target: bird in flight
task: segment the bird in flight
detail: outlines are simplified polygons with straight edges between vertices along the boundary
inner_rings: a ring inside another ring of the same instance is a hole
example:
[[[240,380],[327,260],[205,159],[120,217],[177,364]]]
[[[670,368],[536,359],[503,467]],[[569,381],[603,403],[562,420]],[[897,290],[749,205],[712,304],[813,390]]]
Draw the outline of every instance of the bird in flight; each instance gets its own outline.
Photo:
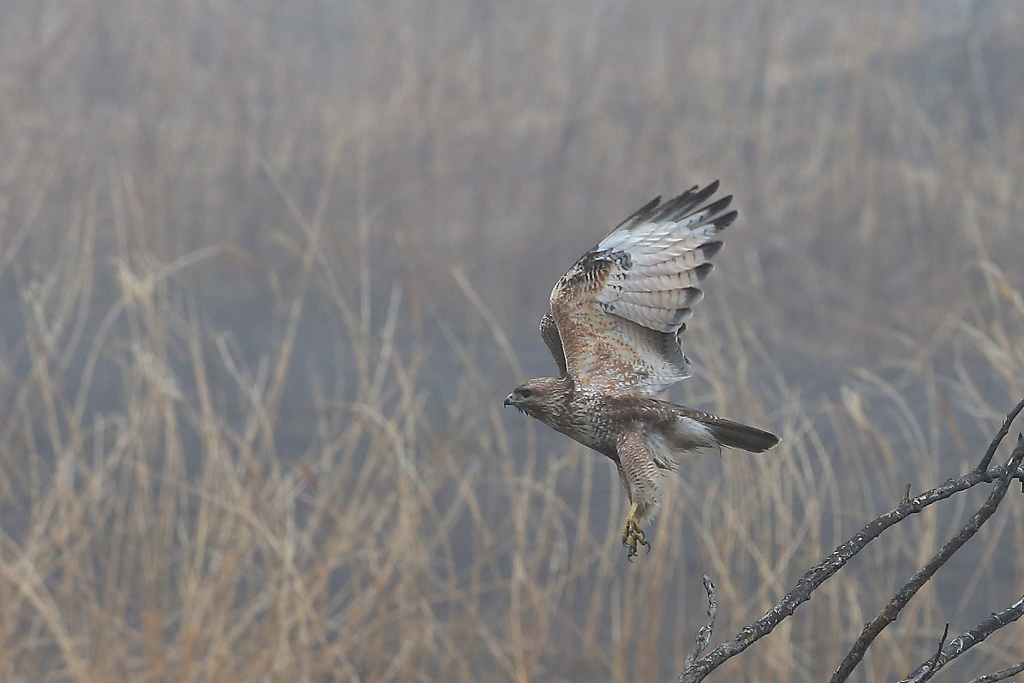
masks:
[[[727,212],[731,195],[708,203],[720,185],[717,181],[701,189],[696,186],[664,204],[659,197],[642,207],[578,260],[555,285],[550,295],[550,309],[540,320],[540,335],[553,355],[560,376],[532,379],[518,386],[503,402],[612,459],[631,503],[621,534],[629,560],[637,554],[639,545],[649,547],[642,525],[658,511],[662,471],[675,469],[681,456],[702,448],[728,446],[759,454],[780,441],[773,433],[655,398],[657,393],[692,374],[690,362],[681,349],[680,337],[693,306],[704,297],[699,285],[712,269],[711,260],[721,247],[720,234],[737,216],[736,210]]]

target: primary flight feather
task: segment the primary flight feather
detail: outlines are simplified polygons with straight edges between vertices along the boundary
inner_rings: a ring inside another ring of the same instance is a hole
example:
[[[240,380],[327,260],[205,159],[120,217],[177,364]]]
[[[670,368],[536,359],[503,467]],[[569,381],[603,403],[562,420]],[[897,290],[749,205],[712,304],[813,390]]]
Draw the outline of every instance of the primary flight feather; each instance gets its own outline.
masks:
[[[550,294],[550,310],[541,319],[540,332],[558,367],[560,377],[532,379],[518,386],[504,402],[613,460],[632,505],[624,522],[623,541],[629,558],[636,555],[638,545],[648,545],[641,525],[657,511],[662,470],[674,469],[681,455],[704,447],[729,446],[757,453],[775,446],[780,439],[769,432],[655,398],[656,393],[691,375],[690,363],[678,340],[693,307],[704,296],[699,284],[713,268],[710,261],[722,246],[719,235],[737,216],[736,211],[727,211],[732,196],[709,202],[719,187],[717,181],[700,190],[696,187],[663,204],[658,197],[634,213],[571,267],[558,281]]]

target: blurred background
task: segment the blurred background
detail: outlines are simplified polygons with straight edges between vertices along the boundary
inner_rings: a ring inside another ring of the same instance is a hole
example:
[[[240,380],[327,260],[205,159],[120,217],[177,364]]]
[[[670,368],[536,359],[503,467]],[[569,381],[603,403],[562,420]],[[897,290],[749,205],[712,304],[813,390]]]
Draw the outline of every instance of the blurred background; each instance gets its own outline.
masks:
[[[912,490],[917,493],[973,468],[1006,413],[1024,394],[1024,67],[1024,14],[1013,0],[875,2],[438,0],[432,1],[0,0],[0,674],[2,681],[670,681],[678,672],[706,612],[701,573],[719,586],[716,644],[769,609],[809,566]],[[776,431],[784,440],[771,454],[712,453],[684,462],[669,501],[649,533],[654,550],[629,565],[618,538],[626,505],[612,463],[500,406],[521,379],[555,372],[535,329],[554,281],[584,252],[647,200],[718,179],[740,212],[683,342],[697,372],[669,398]],[[764,681],[818,681],[832,672],[862,627],[988,495],[973,491],[906,521],[864,552],[773,634],[717,674]],[[931,655],[946,622],[958,634],[1024,593],[1024,505],[1013,491],[998,514],[889,627],[858,673],[863,682],[900,678]],[[1022,629],[1011,625],[948,668],[948,680],[962,680],[1021,661]]]

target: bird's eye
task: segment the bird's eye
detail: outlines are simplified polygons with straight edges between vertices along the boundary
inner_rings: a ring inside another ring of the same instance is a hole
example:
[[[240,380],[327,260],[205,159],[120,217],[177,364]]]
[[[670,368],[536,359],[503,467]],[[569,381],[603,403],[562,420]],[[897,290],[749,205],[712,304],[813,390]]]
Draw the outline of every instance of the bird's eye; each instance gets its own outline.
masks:
[[[519,393],[524,398],[529,398],[532,394],[532,390],[528,388],[522,388]]]

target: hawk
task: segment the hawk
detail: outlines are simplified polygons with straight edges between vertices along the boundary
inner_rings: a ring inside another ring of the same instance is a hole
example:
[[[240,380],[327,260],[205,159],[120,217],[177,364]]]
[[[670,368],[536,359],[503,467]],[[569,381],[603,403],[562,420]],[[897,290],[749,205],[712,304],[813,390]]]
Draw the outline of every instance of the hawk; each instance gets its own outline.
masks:
[[[701,189],[696,186],[664,204],[658,197],[638,210],[573,265],[550,292],[550,309],[540,320],[540,334],[554,358],[560,376],[532,379],[519,386],[503,401],[614,461],[631,505],[623,524],[622,541],[631,560],[640,544],[649,547],[642,525],[655,514],[663,471],[675,469],[681,456],[702,448],[728,446],[759,454],[776,445],[780,439],[772,433],[654,397],[659,392],[691,375],[691,365],[681,348],[680,337],[693,306],[704,297],[699,285],[714,267],[710,261],[723,245],[718,235],[738,216],[736,211],[725,212],[732,199],[731,195],[708,203],[720,185],[717,181]]]

